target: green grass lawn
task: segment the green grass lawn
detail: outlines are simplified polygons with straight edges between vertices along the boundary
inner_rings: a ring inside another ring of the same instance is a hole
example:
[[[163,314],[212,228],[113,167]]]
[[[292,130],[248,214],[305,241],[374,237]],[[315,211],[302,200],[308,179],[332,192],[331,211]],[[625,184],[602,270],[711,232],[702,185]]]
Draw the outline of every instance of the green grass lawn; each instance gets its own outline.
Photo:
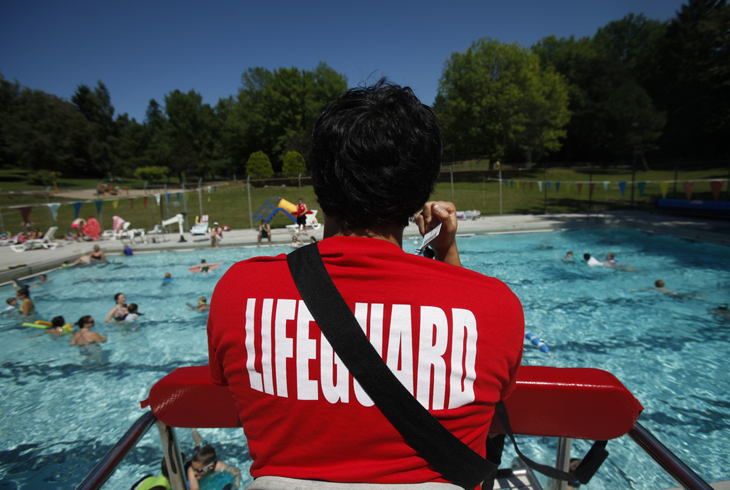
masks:
[[[501,189],[501,214],[527,214],[583,212],[592,209],[609,210],[631,207],[631,172],[619,169],[590,173],[588,169],[549,169],[546,176],[542,169],[528,170],[503,170],[502,175],[505,182]],[[264,187],[250,187],[251,208],[245,183],[240,181],[220,183],[210,194],[204,190],[199,201],[197,190],[187,193],[188,222],[192,225],[202,203],[203,213],[212,220],[236,229],[251,228],[251,217],[267,199],[277,197],[296,203],[300,195],[311,209],[319,210],[310,180],[299,189],[296,180],[267,181],[276,185]],[[74,218],[73,199],[65,198],[62,193],[49,196],[49,202],[61,203],[57,217],[53,220],[44,194],[18,194],[22,191],[42,189],[24,180],[23,171],[1,170],[0,175],[0,206],[4,228],[14,233],[22,229],[22,217],[16,206],[32,206],[31,221],[44,232],[51,226],[59,226],[58,238],[71,230],[70,224]],[[458,210],[479,209],[484,216],[500,214],[500,189],[495,172],[454,172],[453,200]],[[153,194],[149,194],[146,207],[141,196],[131,200],[126,197],[104,199],[101,208],[101,221],[104,229],[112,229],[112,216],[117,215],[131,222],[131,227],[149,229],[168,216],[167,200],[163,194],[159,207]],[[727,169],[681,172],[675,189],[674,183],[666,184],[666,197],[686,198],[682,182],[694,180],[692,199],[713,200],[709,179],[727,179]],[[662,184],[657,182],[674,180],[673,171],[636,172],[636,182],[646,182],[643,195],[635,188],[634,207],[638,209],[650,209],[654,200],[663,196]],[[449,172],[442,172],[432,199],[452,201],[452,193]],[[170,188],[169,216],[183,212],[183,198],[179,190]],[[62,180],[74,189],[93,189],[99,181],[95,179]],[[80,211],[80,217],[98,216],[95,202],[83,202]],[[272,228],[280,228],[294,222],[280,212],[271,222]],[[540,190],[537,181],[551,182],[550,190]],[[721,195],[722,200],[728,200],[727,183]],[[590,195],[588,181],[595,182],[594,193]],[[618,182],[627,182],[623,197]],[[140,181],[130,185],[142,187]],[[324,221],[320,209],[319,222]],[[580,191],[577,182],[584,182]],[[558,191],[556,181],[561,183]]]

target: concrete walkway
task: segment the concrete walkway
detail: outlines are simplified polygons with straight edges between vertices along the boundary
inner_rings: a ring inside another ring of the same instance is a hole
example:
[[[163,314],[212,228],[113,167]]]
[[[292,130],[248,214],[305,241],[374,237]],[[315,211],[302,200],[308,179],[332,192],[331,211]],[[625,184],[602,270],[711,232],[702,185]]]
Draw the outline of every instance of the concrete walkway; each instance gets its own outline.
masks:
[[[494,216],[483,217],[476,220],[459,222],[459,234],[463,235],[487,233],[514,233],[612,226],[627,227],[730,245],[730,221],[706,220],[640,212],[622,211],[587,215],[582,214],[526,215]],[[12,279],[28,277],[59,267],[65,262],[70,262],[92,250],[94,243],[99,244],[104,252],[109,255],[121,254],[126,244],[118,240],[104,240],[97,242],[60,242],[55,250],[34,250],[17,253],[8,246],[0,247],[0,285],[7,283]],[[179,233],[162,235],[148,235],[146,243],[131,243],[134,253],[155,252],[166,250],[190,250],[210,247],[210,236],[194,236],[184,233],[185,242],[179,242]],[[225,231],[221,247],[257,246],[257,234],[254,229]],[[284,228],[272,229],[272,241],[274,245],[286,245],[291,243],[292,232]],[[416,225],[411,225],[404,231],[404,240],[420,237]],[[309,230],[310,234],[322,240],[323,226],[318,230]],[[265,240],[262,246],[269,246]]]

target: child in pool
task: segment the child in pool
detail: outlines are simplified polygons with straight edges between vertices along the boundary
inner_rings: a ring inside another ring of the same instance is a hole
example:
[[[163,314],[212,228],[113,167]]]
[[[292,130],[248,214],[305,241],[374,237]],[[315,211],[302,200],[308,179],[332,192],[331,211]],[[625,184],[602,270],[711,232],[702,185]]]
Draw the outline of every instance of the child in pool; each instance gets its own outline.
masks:
[[[231,473],[235,478],[235,485],[237,489],[240,485],[240,471],[236,468],[228,465],[218,460],[215,449],[211,445],[206,445],[196,451],[187,470],[187,474],[190,490],[200,490],[199,480],[209,474],[224,471]],[[197,439],[195,443],[199,444]]]
[[[133,303],[128,305],[127,306],[127,310],[128,312],[124,319],[124,322],[130,322],[134,321],[139,317],[138,306],[138,305]]]
[[[57,316],[51,320],[52,326],[44,332],[47,334],[58,336],[63,335],[67,333],[71,333],[71,325],[67,324],[63,316]]]
[[[173,279],[170,272],[166,272],[162,282],[163,285],[165,285],[169,284],[172,280]]]
[[[18,299],[15,297],[9,297],[11,298],[7,298],[6,303],[9,305],[1,312],[7,315],[8,314],[12,315],[15,310],[17,310],[19,303],[18,304]]]

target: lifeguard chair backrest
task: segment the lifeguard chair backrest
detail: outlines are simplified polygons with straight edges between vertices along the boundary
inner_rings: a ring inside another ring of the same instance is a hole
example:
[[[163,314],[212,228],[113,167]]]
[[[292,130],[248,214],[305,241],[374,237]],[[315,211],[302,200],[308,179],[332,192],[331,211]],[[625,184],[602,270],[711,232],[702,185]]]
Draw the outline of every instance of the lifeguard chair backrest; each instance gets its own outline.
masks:
[[[511,426],[515,434],[553,437],[568,437],[592,440],[606,440],[621,437],[633,427],[643,407],[615,376],[605,371],[595,369],[522,366],[520,370],[515,391],[505,402],[509,413]],[[188,428],[233,428],[241,426],[236,408],[228,388],[211,384],[207,365],[177,369],[157,382],[152,388],[148,399],[142,402],[143,408],[149,405],[157,418],[170,426]],[[490,432],[505,432],[495,416]]]

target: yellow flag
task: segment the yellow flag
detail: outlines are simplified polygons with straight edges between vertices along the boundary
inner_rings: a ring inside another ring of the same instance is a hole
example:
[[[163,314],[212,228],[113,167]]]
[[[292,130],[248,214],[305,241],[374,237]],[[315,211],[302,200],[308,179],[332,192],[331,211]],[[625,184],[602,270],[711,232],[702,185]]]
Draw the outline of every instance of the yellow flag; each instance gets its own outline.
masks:
[[[663,198],[666,198],[667,193],[669,184],[668,182],[661,182],[659,183],[661,192]]]
[[[117,209],[118,205],[118,200],[114,200],[112,203],[113,208],[116,209]]]

